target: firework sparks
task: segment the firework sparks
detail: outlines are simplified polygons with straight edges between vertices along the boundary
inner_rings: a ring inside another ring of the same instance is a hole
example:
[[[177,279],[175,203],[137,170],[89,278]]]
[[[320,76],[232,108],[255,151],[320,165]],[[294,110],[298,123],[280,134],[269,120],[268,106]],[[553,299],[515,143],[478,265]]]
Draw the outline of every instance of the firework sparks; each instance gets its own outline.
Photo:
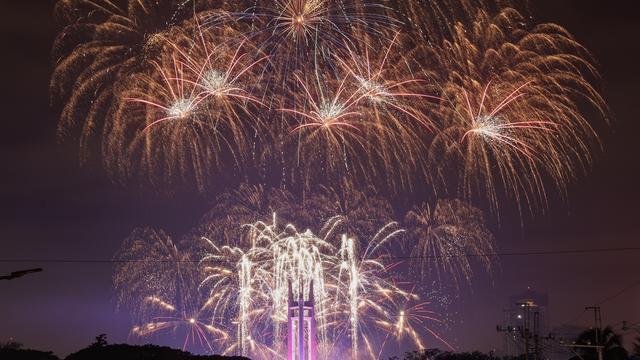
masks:
[[[296,76],[306,96],[305,103],[310,103],[310,110],[307,112],[291,109],[280,109],[280,111],[287,112],[299,115],[308,120],[293,129],[292,133],[309,128],[314,129],[323,129],[328,130],[341,128],[347,130],[354,130],[358,131],[358,127],[349,121],[348,117],[357,117],[361,114],[352,110],[360,99],[357,94],[352,94],[344,98],[345,84],[346,78],[342,80],[334,96],[330,98],[326,98],[321,90],[318,98],[312,95],[307,85],[300,78]]]
[[[330,188],[319,194],[311,194],[299,207],[286,191],[244,185],[239,190],[227,193],[216,200],[217,205],[177,247],[162,233],[137,231],[124,245],[118,258],[123,261],[137,257],[138,261],[118,266],[114,281],[121,299],[133,309],[139,308],[134,335],[149,336],[163,331],[178,330],[187,336],[191,347],[200,344],[195,325],[213,327],[201,330],[209,337],[202,344],[224,354],[239,354],[259,359],[280,358],[285,354],[290,290],[292,298],[308,298],[313,292],[319,354],[328,359],[347,353],[353,358],[379,359],[387,346],[407,342],[418,348],[424,348],[430,341],[452,347],[439,332],[443,324],[430,297],[418,292],[407,276],[398,282],[405,269],[420,269],[424,278],[443,284],[470,281],[473,264],[468,257],[477,254],[480,265],[491,273],[492,259],[481,255],[492,252],[493,242],[479,210],[458,200],[439,202],[433,211],[427,206],[415,209],[407,215],[405,223],[411,228],[407,232],[390,219],[393,210],[387,201],[374,195],[351,190],[343,197]],[[417,244],[414,256],[423,260],[405,264],[392,254],[402,248],[405,238]],[[299,227],[279,219],[273,210],[280,210],[292,219],[301,219],[305,227]],[[175,297],[176,287],[187,301],[169,303],[163,299]]]
[[[431,302],[421,301],[419,296],[415,295],[413,291],[408,293],[404,296],[403,301],[394,308],[388,309],[379,309],[382,313],[380,319],[376,321],[376,325],[383,329],[387,334],[386,342],[390,336],[400,343],[405,338],[409,338],[414,345],[419,349],[425,349],[421,333],[425,331],[433,336],[437,339],[445,346],[452,350],[454,349],[450,344],[439,335],[425,325],[432,322],[440,322],[440,320],[435,312],[430,308]]]
[[[225,341],[229,336],[226,331],[213,325],[209,321],[200,318],[203,308],[199,311],[191,316],[185,316],[184,314],[176,313],[176,308],[156,297],[150,296],[145,299],[143,306],[150,306],[152,312],[154,307],[167,314],[166,316],[155,316],[149,321],[142,325],[136,326],[131,329],[132,334],[141,337],[148,337],[161,332],[169,331],[174,333],[180,331],[185,333],[182,349],[184,351],[190,346],[199,346],[213,352],[215,343],[211,340],[220,341]]]
[[[190,29],[180,30],[181,35],[174,34],[164,40],[167,51],[161,60],[153,62],[153,72],[132,77],[130,88],[123,93],[127,102],[120,105],[116,111],[109,139],[110,156],[106,158],[108,166],[123,177],[138,174],[148,179],[151,184],[161,180],[168,184],[174,183],[176,175],[189,182],[194,181],[200,189],[205,189],[212,175],[223,173],[230,167],[242,168],[250,159],[247,149],[262,136],[266,136],[265,123],[256,114],[262,103],[251,94],[251,89],[256,86],[248,81],[266,57],[254,59],[246,53],[252,49],[244,40],[236,45],[228,41],[226,37],[211,31],[204,33],[196,20],[191,28],[197,35],[192,37]]]
[[[533,161],[535,154],[532,152],[536,150],[533,145],[528,145],[525,141],[526,139],[521,140],[516,136],[509,135],[517,130],[534,131],[552,131],[556,123],[549,121],[518,121],[512,122],[506,121],[501,117],[500,112],[520,97],[527,96],[520,91],[530,83],[526,83],[515,90],[497,105],[490,113],[484,114],[482,110],[490,84],[485,87],[477,115],[473,111],[469,97],[465,90],[464,94],[468,107],[468,114],[470,118],[471,129],[465,133],[459,141],[464,142],[468,137],[477,136],[481,137],[486,141],[494,141],[498,143],[498,146],[505,146],[510,147],[514,151],[528,158]]]
[[[50,85],[52,98],[63,105],[59,128],[61,136],[78,131],[80,140],[81,159],[85,161],[90,156],[99,155],[100,150],[92,142],[106,143],[105,139],[98,139],[109,131],[112,114],[122,101],[121,90],[128,89],[129,76],[150,70],[146,60],[154,60],[162,51],[162,33],[186,17],[185,6],[174,1],[130,1],[123,6],[118,2],[107,0],[59,0],[56,5],[56,12],[63,21],[65,26],[54,42],[53,51],[55,66]]]
[[[457,25],[453,40],[444,41],[442,47],[432,52],[436,68],[448,71],[431,73],[440,85],[443,100],[438,111],[439,124],[430,149],[430,163],[439,168],[439,174],[450,172],[458,173],[456,181],[446,180],[449,184],[457,184],[460,196],[469,199],[487,199],[496,213],[504,199],[513,200],[519,208],[531,210],[545,207],[548,189],[546,184],[552,183],[564,196],[567,184],[590,164],[593,145],[598,143],[593,128],[582,114],[579,103],[592,104],[596,111],[604,115],[607,110],[603,100],[588,80],[597,76],[587,52],[560,27],[548,24],[531,27],[515,9],[506,8],[494,17],[485,12],[479,12],[475,20],[472,32],[466,32],[462,23]],[[441,183],[446,179],[437,174],[434,183]],[[542,43],[553,45],[542,47]]]
[[[410,229],[410,236],[416,245],[413,251],[414,262],[420,269],[423,276],[432,276],[440,284],[453,284],[458,288],[464,283],[470,283],[473,275],[473,260],[477,260],[487,273],[491,274],[493,262],[488,255],[494,252],[494,238],[486,226],[482,212],[478,209],[460,200],[439,200],[433,208],[427,205],[415,208],[406,215],[405,223]]]
[[[381,11],[384,7],[378,4],[360,0],[355,1],[349,0],[276,0],[274,1],[259,1],[257,6],[253,6],[240,14],[240,19],[251,19],[258,30],[250,35],[265,49],[273,56],[282,60],[275,66],[286,65],[295,69],[304,64],[304,60],[317,56],[325,57],[343,48],[345,43],[352,43],[357,33],[382,34],[381,30],[392,27],[396,22]]]
[[[116,256],[117,264],[113,281],[120,305],[128,306],[137,319],[146,319],[158,309],[181,314],[194,306],[197,301],[197,296],[191,291],[197,282],[197,268],[192,260],[188,251],[183,251],[165,232],[149,229],[137,229],[125,241],[121,249]],[[130,301],[136,299],[135,304]]]
[[[280,226],[275,215],[270,223],[257,222],[246,226],[249,239],[241,242],[252,245],[245,249],[228,246],[219,247],[212,241],[207,239],[210,251],[202,260],[206,274],[201,287],[210,289],[214,322],[218,319],[231,319],[236,322],[238,338],[227,350],[240,348],[242,355],[257,356],[251,352],[250,340],[264,344],[273,343],[272,349],[281,349],[287,318],[287,296],[289,283],[296,299],[302,290],[306,299],[312,290],[316,300],[316,314],[318,325],[319,349],[325,349],[324,357],[329,357],[341,336],[349,335],[352,356],[356,359],[362,348],[367,357],[375,358],[379,350],[371,346],[369,330],[377,326],[391,332],[396,330],[380,325],[389,317],[390,311],[405,301],[420,299],[416,295],[402,290],[389,279],[388,265],[386,249],[403,231],[393,223],[384,227],[362,248],[358,242],[344,234],[338,235],[334,233],[343,219],[339,216],[328,220],[318,237],[310,231],[299,232],[293,225]],[[417,318],[424,320],[423,325],[428,326],[429,320],[437,321],[437,315],[431,311],[429,317],[425,316],[427,303],[423,303],[419,311],[415,308]],[[402,326],[410,332],[417,344],[423,344],[422,339],[408,322]]]

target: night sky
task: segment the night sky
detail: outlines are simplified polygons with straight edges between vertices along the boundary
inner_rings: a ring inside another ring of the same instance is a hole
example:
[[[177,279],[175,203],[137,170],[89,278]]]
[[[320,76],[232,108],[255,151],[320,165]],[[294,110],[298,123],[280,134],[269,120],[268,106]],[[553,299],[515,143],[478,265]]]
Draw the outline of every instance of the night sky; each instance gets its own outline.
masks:
[[[74,142],[59,144],[56,137],[57,113],[50,107],[47,87],[51,70],[50,49],[56,30],[52,14],[53,0],[1,1],[0,6],[1,61],[0,98],[0,157],[2,165],[0,202],[0,274],[31,267],[43,267],[46,271],[16,280],[0,282],[0,342],[12,338],[32,348],[51,350],[63,356],[90,343],[97,334],[107,333],[111,342],[126,342],[130,326],[128,314],[117,312],[111,282],[113,265],[108,263],[10,263],[8,259],[109,259],[134,227],[145,225],[165,228],[177,238],[194,225],[209,206],[211,199],[192,193],[180,193],[170,196],[130,186],[124,187],[111,183],[97,164],[80,167]],[[536,22],[556,22],[565,27],[594,54],[600,65],[604,81],[604,94],[612,110],[615,122],[610,132],[602,134],[604,152],[598,155],[591,173],[571,186],[568,202],[553,201],[547,213],[525,221],[524,225],[506,215],[496,233],[500,252],[515,252],[628,247],[639,246],[640,190],[639,132],[638,110],[640,75],[640,20],[634,0],[609,2],[576,0],[535,0],[533,7]],[[602,305],[604,323],[619,326],[621,321],[640,322],[640,251],[594,254],[548,255],[503,257],[493,283],[481,279],[462,292],[449,311],[454,323],[446,336],[461,350],[502,349],[502,340],[495,330],[510,296],[530,287],[550,294],[550,326],[573,320],[575,325],[589,325],[592,318],[583,308],[607,299]],[[620,293],[634,283],[639,285]]]

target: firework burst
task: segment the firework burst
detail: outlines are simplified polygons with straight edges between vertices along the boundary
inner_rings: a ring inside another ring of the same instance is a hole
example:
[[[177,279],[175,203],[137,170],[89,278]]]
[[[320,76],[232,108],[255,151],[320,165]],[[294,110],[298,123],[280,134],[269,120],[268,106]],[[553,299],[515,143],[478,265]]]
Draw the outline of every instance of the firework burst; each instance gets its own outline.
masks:
[[[343,50],[346,44],[357,42],[359,34],[383,34],[382,30],[393,27],[396,22],[384,14],[384,7],[378,4],[360,0],[269,0],[257,2],[257,5],[249,8],[240,14],[239,18],[252,21],[256,30],[249,34],[261,48],[277,59],[274,64],[279,73],[287,74],[304,66],[307,61],[320,58],[330,61],[330,56]]]
[[[419,349],[424,349],[423,337],[422,333],[426,332],[438,339],[441,344],[453,350],[454,348],[443,338],[429,327],[424,325],[431,323],[438,323],[441,321],[436,313],[431,308],[430,302],[420,300],[420,296],[415,295],[412,290],[403,297],[403,301],[390,309],[385,309],[377,306],[376,310],[380,312],[380,318],[376,320],[376,326],[382,328],[386,334],[384,344],[391,338],[400,343],[406,338],[410,339],[414,346]]]
[[[209,318],[205,319],[201,318],[202,314],[206,311],[206,306],[193,314],[181,313],[177,312],[176,307],[154,296],[149,296],[143,300],[143,306],[148,308],[148,312],[156,314],[161,313],[165,315],[152,317],[149,321],[141,325],[134,326],[130,332],[134,335],[143,338],[145,338],[165,332],[178,333],[184,333],[184,340],[182,346],[183,351],[190,347],[199,347],[207,350],[213,353],[215,346],[215,342],[223,342],[229,337],[228,333],[224,330],[212,325]]]
[[[50,85],[52,99],[63,106],[59,127],[62,136],[75,132],[79,133],[81,160],[86,160],[89,155],[100,154],[101,150],[96,144],[104,143],[105,129],[114,110],[122,100],[121,91],[128,88],[129,76],[149,69],[145,60],[157,58],[162,49],[162,34],[185,18],[188,14],[186,2],[134,0],[125,2],[105,0],[59,0],[56,5],[56,12],[64,26],[53,45],[54,70]]]
[[[120,251],[115,255],[116,266],[113,280],[120,305],[128,306],[138,319],[147,319],[159,308],[180,314],[193,307],[197,300],[197,294],[192,291],[197,283],[198,279],[196,263],[188,251],[183,251],[165,232],[142,228],[135,230],[124,242]],[[155,305],[150,307],[146,305]]]
[[[121,177],[138,174],[149,179],[151,183],[163,182],[170,185],[178,177],[194,183],[203,191],[214,175],[226,172],[231,168],[242,169],[251,159],[249,151],[258,138],[266,135],[263,119],[256,115],[261,102],[250,94],[255,85],[249,82],[265,57],[256,59],[246,54],[251,51],[245,41],[235,45],[225,36],[211,32],[203,33],[196,23],[192,32],[189,28],[164,40],[168,49],[161,60],[152,62],[154,71],[130,78],[130,88],[123,92],[124,100],[116,110],[110,131],[109,146],[112,155],[106,158],[108,165]]]
[[[288,162],[318,164],[319,168],[295,166],[303,171],[301,182],[309,185],[309,179],[324,178],[324,184],[331,184],[333,179],[349,179],[354,182],[369,184],[373,183],[390,189],[405,188],[409,187],[421,165],[421,155],[427,151],[427,145],[421,136],[433,128],[429,115],[434,102],[440,99],[424,92],[426,78],[420,64],[414,57],[421,51],[417,48],[409,53],[399,53],[396,48],[405,38],[397,34],[388,43],[385,51],[371,54],[371,42],[352,47],[347,45],[346,57],[335,56],[336,70],[316,71],[304,80],[300,74],[294,75],[302,92],[295,97],[295,101],[289,108],[279,109],[297,120],[292,127],[290,138],[295,149],[296,158]]]
[[[423,278],[428,276],[438,284],[446,285],[453,284],[458,288],[462,285],[470,283],[473,276],[473,265],[476,261],[488,274],[492,274],[493,260],[490,256],[494,251],[495,246],[493,236],[486,226],[482,212],[478,209],[460,200],[439,200],[433,208],[427,205],[415,208],[406,215],[405,223],[409,229],[409,235],[412,241],[416,245],[412,253],[413,262],[420,270]]]
[[[441,169],[435,181],[453,184],[449,175],[454,174],[461,196],[472,199],[487,199],[496,212],[503,197],[514,200],[519,207],[531,210],[545,206],[547,197],[546,183],[551,183],[564,195],[568,183],[590,164],[592,149],[598,143],[594,130],[581,111],[581,104],[591,104],[596,111],[604,116],[606,109],[604,102],[590,82],[597,74],[586,51],[561,28],[555,25],[547,24],[530,27],[522,16],[514,9],[503,9],[495,18],[482,11],[478,13],[471,32],[458,23],[453,40],[444,42],[442,47],[432,52],[438,68],[437,82],[442,86],[439,127],[431,146],[430,163]]]
[[[302,168],[303,172],[301,176],[303,180],[321,176],[325,178],[336,178],[351,177],[357,174],[367,175],[372,167],[370,162],[372,147],[366,140],[365,133],[369,131],[367,123],[363,121],[358,103],[363,95],[352,89],[347,89],[347,76],[340,79],[332,79],[329,75],[309,81],[296,77],[303,91],[302,95],[297,97],[293,107],[280,109],[298,121],[291,129],[289,137],[292,159],[288,161],[295,164],[308,163],[318,164],[317,168]]]
[[[351,80],[357,90],[362,119],[372,131],[365,134],[368,143],[373,149],[377,149],[374,168],[382,168],[387,180],[386,184],[390,189],[407,188],[415,181],[415,175],[420,172],[422,154],[429,149],[423,134],[431,132],[434,127],[432,120],[432,110],[440,99],[428,80],[427,73],[418,57],[426,50],[419,44],[414,42],[405,35],[397,33],[388,41],[382,41],[375,46],[361,45],[349,50],[348,57],[336,60],[344,71],[351,75]],[[384,51],[374,50],[384,46]],[[405,51],[406,47],[412,50]]]

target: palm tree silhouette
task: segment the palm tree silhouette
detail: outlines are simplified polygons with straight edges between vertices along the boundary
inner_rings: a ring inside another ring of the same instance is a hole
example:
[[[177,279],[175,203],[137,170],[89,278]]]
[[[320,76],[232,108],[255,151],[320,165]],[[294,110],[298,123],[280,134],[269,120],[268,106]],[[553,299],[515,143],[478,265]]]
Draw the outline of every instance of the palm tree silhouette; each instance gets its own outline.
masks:
[[[609,326],[599,332],[598,336],[600,344],[603,346],[603,354],[604,360],[628,360],[628,354],[622,344],[622,336],[614,332],[612,328]],[[598,359],[596,348],[576,348],[575,350],[577,355],[569,360],[594,360]],[[576,345],[596,345],[596,329],[590,329],[581,333],[576,340]]]

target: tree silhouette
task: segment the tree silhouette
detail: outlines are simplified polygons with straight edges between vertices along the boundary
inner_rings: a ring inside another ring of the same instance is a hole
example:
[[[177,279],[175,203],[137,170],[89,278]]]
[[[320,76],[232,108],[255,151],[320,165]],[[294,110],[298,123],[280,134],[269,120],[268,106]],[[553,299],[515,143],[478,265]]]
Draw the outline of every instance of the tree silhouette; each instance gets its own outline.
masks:
[[[5,343],[0,343],[0,359],[23,360],[60,360],[50,352],[46,352],[34,350],[27,349],[23,349],[23,346],[20,342],[10,341]]]
[[[639,336],[637,337],[636,338],[633,347],[633,351],[635,355],[640,357],[640,336]]]
[[[600,344],[603,346],[603,354],[604,360],[628,360],[628,353],[622,345],[622,336],[614,332],[612,328],[609,326],[599,332],[598,336]],[[594,348],[575,348],[575,350],[577,355],[569,360],[598,360],[597,350]],[[596,345],[596,329],[589,329],[580,334],[576,340],[576,344],[583,345]]]
[[[12,340],[5,343],[0,343],[0,349],[6,349],[17,350],[22,348],[23,344],[19,343],[20,342],[12,341]]]
[[[108,345],[107,339],[107,335],[105,334],[100,334],[94,338],[97,340],[90,346],[94,347],[104,347]]]
[[[406,352],[402,358],[395,356],[388,359],[391,360],[522,360],[523,356],[515,357],[510,356],[500,357],[495,356],[493,353],[483,353],[478,351],[457,353],[446,351],[442,351],[438,349],[428,349],[420,351]]]
[[[164,360],[250,360],[242,357],[226,357],[214,355],[207,356],[201,355],[193,355],[187,352],[162,346],[152,345],[145,345],[141,346],[122,344],[112,344],[110,345],[106,343],[106,337],[102,334],[95,338],[97,341],[86,348],[67,356],[65,360]]]

